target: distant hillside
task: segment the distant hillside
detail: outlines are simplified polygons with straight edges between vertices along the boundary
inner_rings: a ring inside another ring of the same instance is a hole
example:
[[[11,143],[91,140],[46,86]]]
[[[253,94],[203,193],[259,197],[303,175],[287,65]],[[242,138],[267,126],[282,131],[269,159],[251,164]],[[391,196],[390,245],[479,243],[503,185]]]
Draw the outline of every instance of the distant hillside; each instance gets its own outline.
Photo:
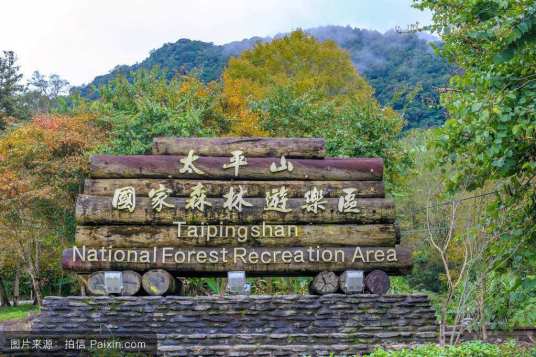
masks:
[[[427,127],[439,125],[445,120],[443,110],[437,106],[438,97],[432,88],[444,86],[454,69],[434,54],[428,42],[429,36],[425,40],[414,34],[399,34],[392,31],[382,34],[376,31],[364,30],[350,27],[328,26],[306,30],[312,35],[322,41],[330,39],[349,52],[356,68],[369,82],[375,90],[375,95],[382,104],[386,104],[403,113],[408,122],[408,128],[417,127]],[[106,83],[119,74],[127,74],[140,68],[150,68],[157,66],[167,69],[170,77],[177,73],[187,73],[193,71],[204,81],[218,80],[229,57],[238,55],[243,51],[253,47],[258,41],[270,41],[271,38],[255,37],[218,46],[211,43],[181,39],[174,43],[168,43],[150,53],[149,57],[131,66],[123,65],[115,67],[109,74],[96,77],[89,85],[80,88],[82,95],[91,98],[97,97],[99,92],[94,89]],[[423,89],[417,92],[413,90],[418,86]]]
[[[210,81],[219,78],[227,61],[228,56],[224,54],[223,47],[200,41],[194,41],[187,39],[181,39],[174,43],[167,43],[158,49],[151,51],[149,56],[141,62],[130,66],[126,65],[118,65],[109,73],[104,75],[98,76],[88,85],[81,88],[81,94],[86,97],[95,98],[96,94],[94,90],[110,81],[118,75],[127,75],[131,72],[143,68],[149,69],[155,66],[158,66],[169,70],[168,76],[172,76],[176,73],[187,73],[196,70],[203,81]]]
[[[329,26],[307,30],[315,37],[320,40],[332,39],[345,49],[349,51],[353,62],[356,67],[364,76],[375,90],[375,95],[380,103],[391,105],[395,110],[402,111],[408,122],[407,128],[440,126],[444,121],[445,116],[444,111],[438,104],[439,98],[434,88],[445,86],[455,68],[434,54],[433,49],[428,41],[415,34],[400,34],[390,30],[384,34],[374,31],[364,30],[348,27]],[[412,91],[418,86],[423,87],[419,92]],[[427,39],[433,36],[426,36]]]

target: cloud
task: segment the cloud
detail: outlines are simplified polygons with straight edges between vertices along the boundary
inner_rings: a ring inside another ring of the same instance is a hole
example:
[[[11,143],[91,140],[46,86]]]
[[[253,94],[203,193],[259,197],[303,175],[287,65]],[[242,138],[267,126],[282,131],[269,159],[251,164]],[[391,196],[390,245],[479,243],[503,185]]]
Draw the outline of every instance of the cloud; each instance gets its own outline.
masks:
[[[76,85],[91,81],[96,75],[106,73],[118,64],[132,64],[145,58],[149,52],[167,42],[174,42],[180,38],[188,38],[221,44],[254,36],[269,36],[299,28],[307,28],[330,24],[354,26],[385,31],[397,25],[403,26],[416,21],[423,23],[429,22],[430,15],[410,8],[410,0],[386,0],[364,1],[340,0],[243,0],[221,1],[201,0],[191,1],[153,0],[33,0],[18,0],[3,3],[0,25],[0,50],[13,50],[17,53],[22,69],[28,78],[35,69],[45,73],[57,73]]]

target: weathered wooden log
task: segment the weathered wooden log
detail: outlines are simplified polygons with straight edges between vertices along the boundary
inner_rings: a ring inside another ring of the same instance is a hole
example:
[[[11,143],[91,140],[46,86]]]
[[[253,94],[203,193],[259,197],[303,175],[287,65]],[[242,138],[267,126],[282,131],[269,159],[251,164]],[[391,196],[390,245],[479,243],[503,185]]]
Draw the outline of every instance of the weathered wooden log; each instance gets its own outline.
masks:
[[[289,158],[323,158],[325,154],[324,139],[318,138],[282,138],[248,137],[208,138],[165,137],[164,137],[153,138],[153,149],[152,151],[154,155],[188,155],[190,150],[194,150],[195,154],[201,156],[230,156],[232,151],[241,150],[248,157],[279,157],[283,155]]]
[[[180,161],[185,156],[145,155],[117,156],[102,155],[91,157],[91,168],[90,173],[92,178],[172,178],[199,179],[276,180],[304,180],[347,181],[358,180],[381,181],[383,176],[383,158],[328,158],[320,160],[308,159],[292,159],[293,170],[289,172],[288,170],[272,173],[270,169],[271,164],[279,165],[279,158],[247,158],[247,165],[240,166],[237,176],[233,167],[224,170],[223,166],[230,163],[230,157],[200,157],[192,164],[204,174],[196,173],[193,169],[181,172],[183,165]]]
[[[350,291],[348,288],[347,279],[348,279],[349,271],[347,270],[340,275],[339,279],[339,283],[341,291],[346,294],[350,294],[361,293],[363,290],[364,285],[364,281],[362,281],[363,284],[360,289]]]
[[[279,246],[379,246],[394,246],[396,238],[393,224],[364,225],[334,225],[330,224],[314,225],[261,225],[237,226],[215,225],[210,228],[206,226],[192,226],[181,224],[179,233],[179,225],[169,226],[147,225],[78,226],[76,230],[76,244],[80,246],[84,245],[88,247],[140,248],[155,247],[211,247],[241,245],[274,247]],[[188,235],[195,232],[196,236]]]
[[[126,270],[122,272],[122,280],[123,288],[121,294],[123,296],[132,296],[136,294],[140,289],[141,285],[141,276],[136,271]],[[88,277],[86,286],[88,291],[91,295],[102,296],[107,295],[105,287],[105,271],[97,271]]]
[[[389,290],[390,286],[390,281],[389,277],[385,271],[379,270],[374,270],[370,272],[365,276],[365,287],[367,291],[374,294],[383,295]]]
[[[270,223],[274,222],[287,223],[358,223],[362,224],[377,223],[393,223],[395,216],[394,205],[392,201],[388,199],[372,198],[356,199],[358,212],[342,213],[338,211],[338,199],[332,198],[325,198],[324,209],[318,209],[316,214],[303,209],[304,199],[287,199],[286,207],[290,212],[282,212],[270,210],[265,210],[266,199],[256,198],[250,198],[246,200],[253,206],[242,206],[242,212],[230,211],[223,207],[224,199],[218,198],[207,199],[212,206],[205,206],[204,211],[186,209],[186,198],[171,197],[166,200],[167,204],[172,204],[175,208],[164,208],[160,213],[152,210],[149,198],[141,197],[136,198],[136,206],[133,213],[112,209],[112,197],[79,195],[76,204],[76,221],[80,224],[172,224],[176,221],[183,221],[193,224],[229,223],[236,222],[243,224],[262,222]]]
[[[155,270],[150,270],[143,274],[142,280],[142,284],[144,291],[150,295],[156,296],[160,296],[176,292],[179,288],[179,283],[176,278],[166,271],[161,269],[153,269]]]
[[[311,283],[310,287],[311,293],[321,295],[333,293],[337,292],[339,285],[339,278],[334,272],[328,271],[323,271],[318,273],[315,277]]]
[[[178,248],[116,249],[76,247],[65,250],[63,256],[63,269],[79,272],[88,272],[100,270],[131,270],[144,271],[152,269],[164,269],[170,272],[198,276],[224,275],[229,271],[245,271],[249,275],[293,275],[304,276],[316,274],[321,271],[343,272],[345,270],[361,270],[368,271],[379,269],[392,274],[406,274],[411,268],[411,252],[407,249],[398,246],[393,248],[379,247],[299,247],[277,248],[241,247],[200,248]]]
[[[188,197],[195,186],[201,182],[206,190],[207,197],[221,197],[229,192],[230,187],[242,186],[246,192],[242,197],[263,197],[273,189],[283,186],[287,189],[287,198],[303,198],[306,192],[315,187],[322,190],[325,198],[337,198],[344,195],[343,189],[354,188],[355,197],[370,198],[384,198],[384,185],[382,181],[247,181],[193,180],[171,179],[155,179],[141,178],[139,179],[86,179],[84,186],[84,195],[112,196],[115,190],[124,187],[134,187],[137,196],[147,196],[152,189],[158,189],[161,185],[173,191],[170,196],[181,197]]]

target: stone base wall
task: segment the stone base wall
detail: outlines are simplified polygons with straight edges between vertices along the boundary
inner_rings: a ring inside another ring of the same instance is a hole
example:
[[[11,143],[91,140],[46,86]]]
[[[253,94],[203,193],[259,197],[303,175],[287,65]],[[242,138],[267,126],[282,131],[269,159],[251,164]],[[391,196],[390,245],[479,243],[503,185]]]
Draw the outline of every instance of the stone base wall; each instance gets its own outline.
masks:
[[[32,323],[32,330],[53,333],[65,332],[94,334],[105,333],[126,334],[157,333],[160,355],[174,356],[323,356],[333,352],[336,356],[353,355],[371,351],[375,346],[398,347],[402,345],[435,342],[437,338],[437,327],[434,312],[426,295],[348,295],[335,294],[320,296],[217,296],[183,297],[179,296],[159,297],[49,297],[45,299],[41,313]]]

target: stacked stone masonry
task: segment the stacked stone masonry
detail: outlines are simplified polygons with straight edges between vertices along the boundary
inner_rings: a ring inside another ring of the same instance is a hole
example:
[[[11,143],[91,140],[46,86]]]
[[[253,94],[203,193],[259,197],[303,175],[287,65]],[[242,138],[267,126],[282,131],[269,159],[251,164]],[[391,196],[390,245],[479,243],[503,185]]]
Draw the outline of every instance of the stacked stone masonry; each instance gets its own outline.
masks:
[[[32,330],[37,331],[97,334],[102,333],[125,334],[157,333],[159,354],[163,356],[326,356],[333,352],[336,356],[348,356],[372,351],[377,345],[392,348],[403,345],[436,342],[437,329],[434,311],[426,295],[348,295],[334,294],[321,296],[308,296],[299,295],[281,296],[139,297],[50,297],[46,299],[41,313],[32,325]]]

